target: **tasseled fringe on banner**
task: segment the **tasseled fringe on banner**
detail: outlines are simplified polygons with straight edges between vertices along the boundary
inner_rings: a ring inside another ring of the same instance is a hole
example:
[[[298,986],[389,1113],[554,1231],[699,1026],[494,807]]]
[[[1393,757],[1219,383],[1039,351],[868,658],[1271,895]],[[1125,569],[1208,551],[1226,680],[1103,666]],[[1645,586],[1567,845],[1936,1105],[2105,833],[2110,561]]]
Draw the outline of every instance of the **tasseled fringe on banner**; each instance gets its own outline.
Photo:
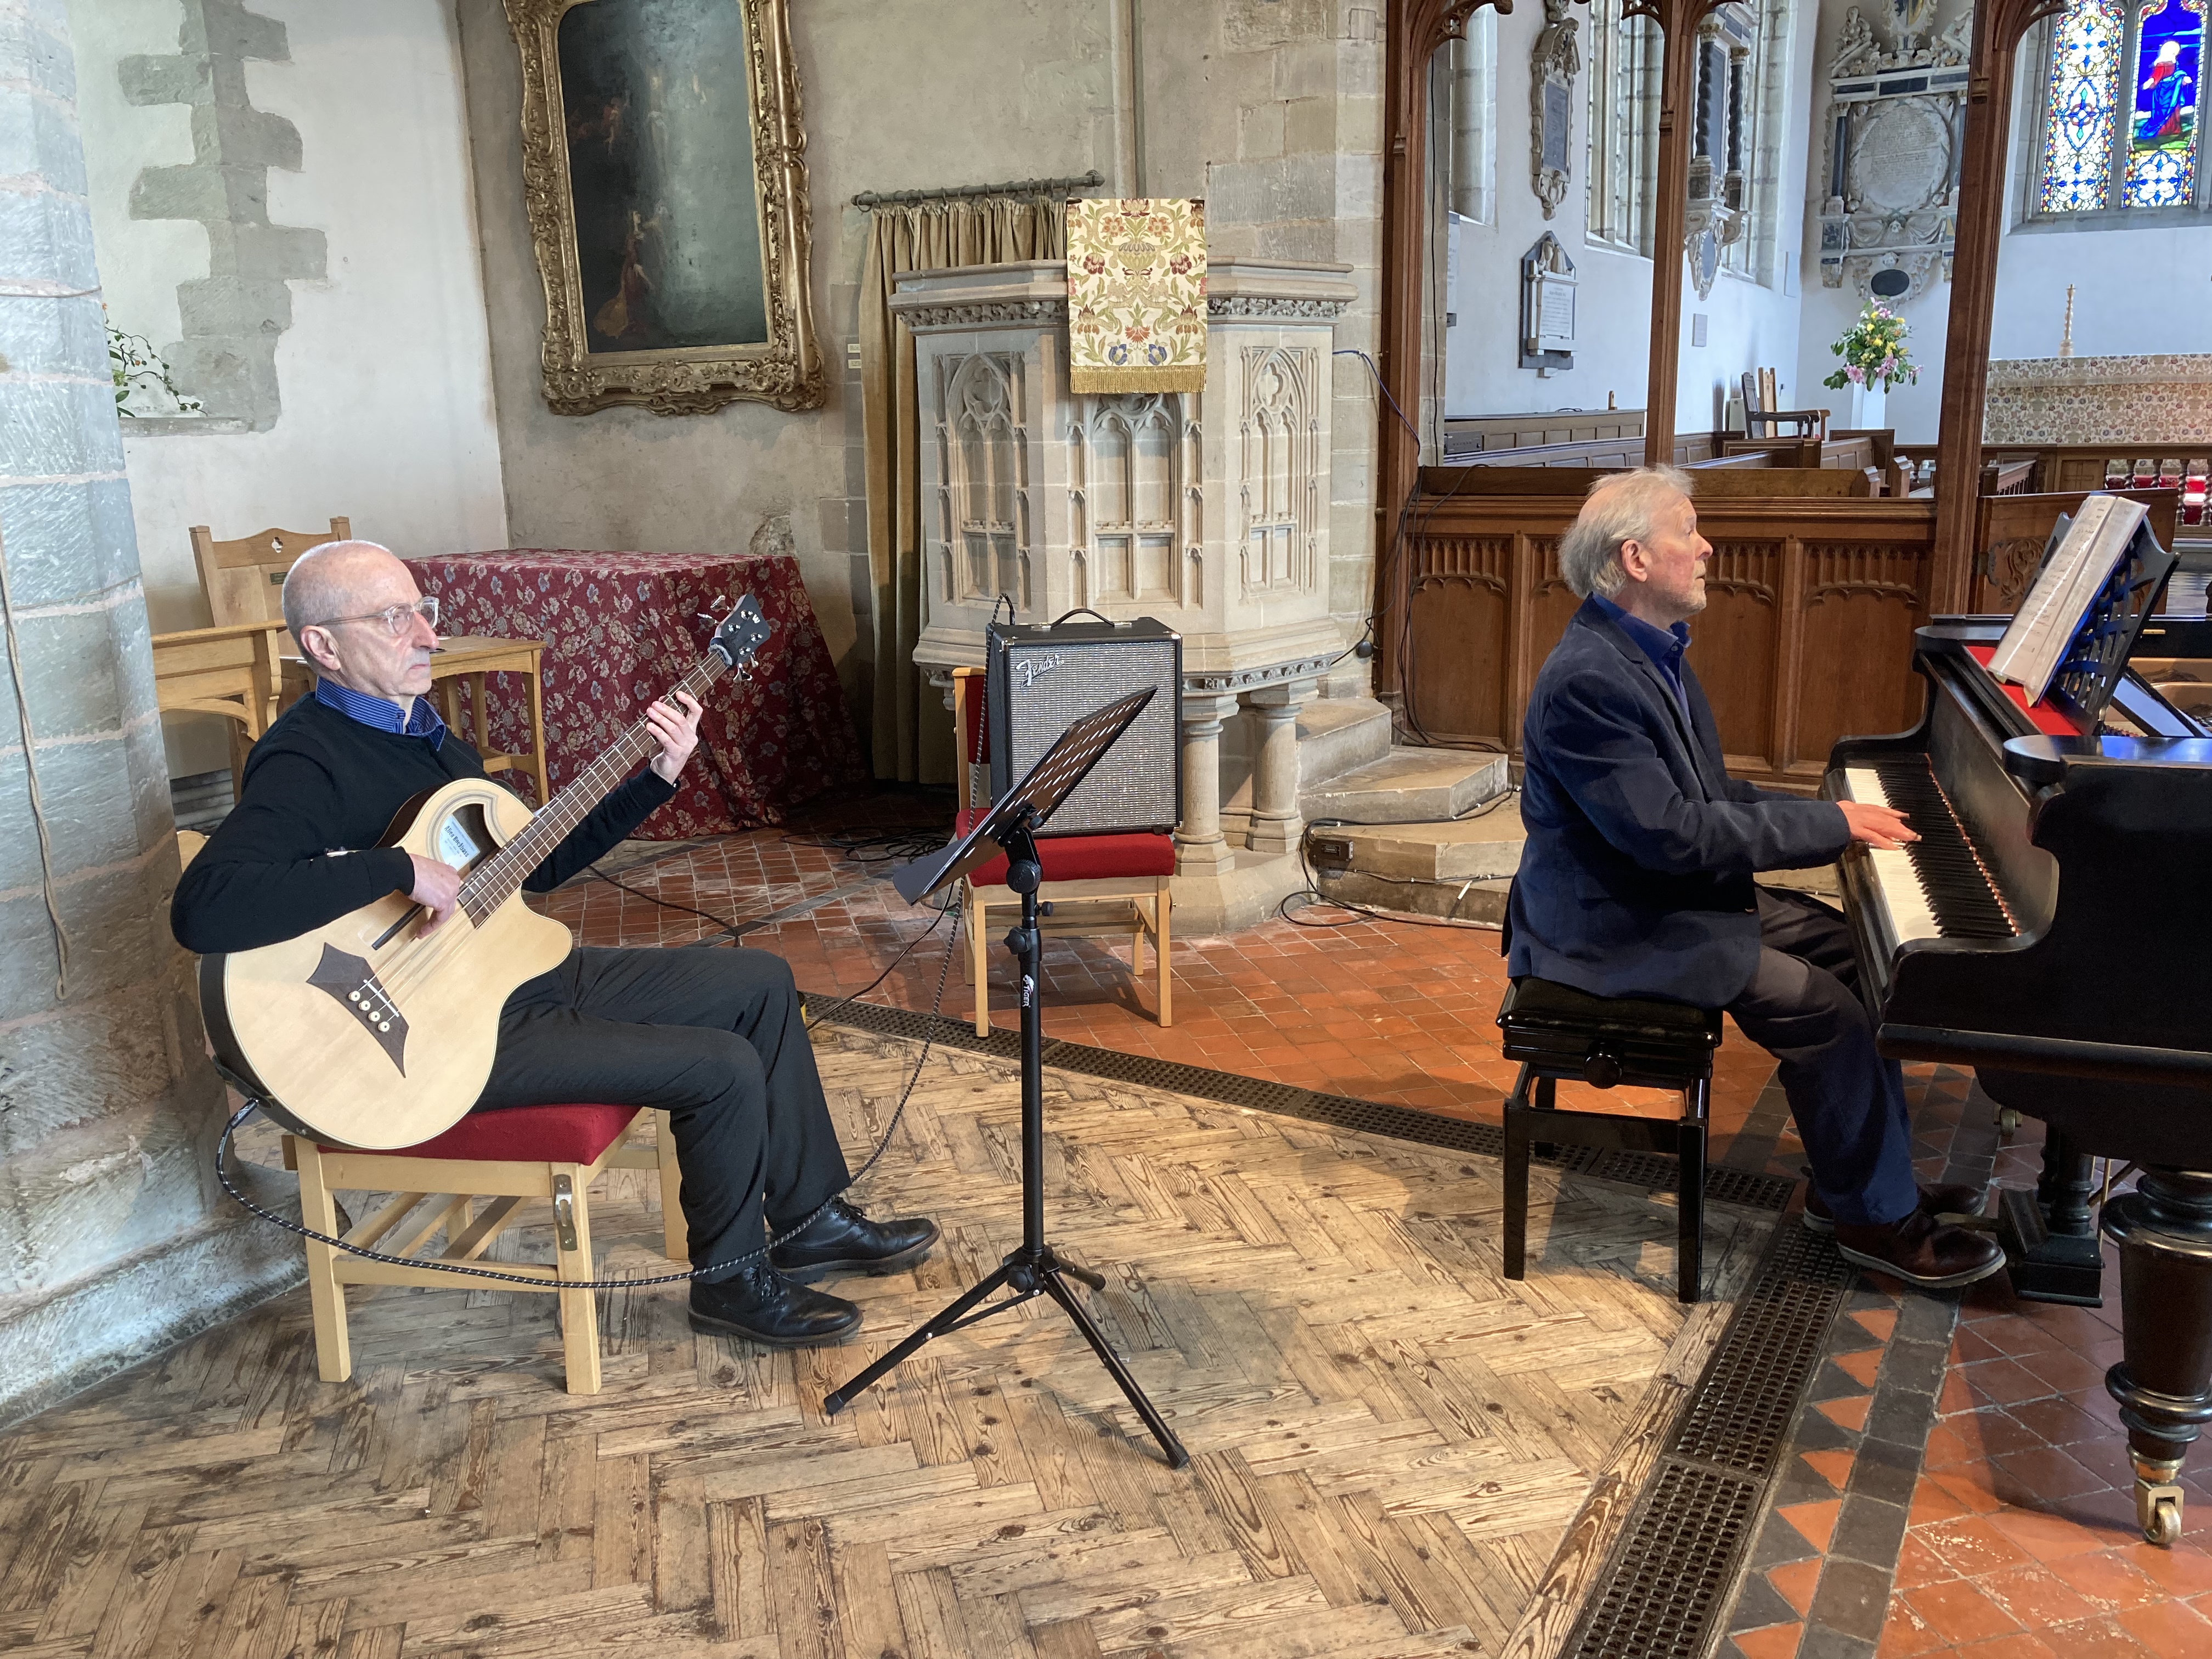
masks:
[[[1122,393],[1177,392],[1203,392],[1206,384],[1206,368],[1202,365],[1154,368],[1070,368],[1069,389],[1073,393]]]

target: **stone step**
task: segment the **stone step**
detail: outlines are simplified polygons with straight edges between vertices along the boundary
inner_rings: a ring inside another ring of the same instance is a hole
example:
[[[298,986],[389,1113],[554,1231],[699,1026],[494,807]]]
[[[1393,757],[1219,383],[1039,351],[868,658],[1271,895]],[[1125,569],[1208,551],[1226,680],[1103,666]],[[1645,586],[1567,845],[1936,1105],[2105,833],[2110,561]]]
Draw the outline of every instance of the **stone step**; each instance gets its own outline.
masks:
[[[1394,747],[1386,756],[1336,776],[1302,787],[1299,810],[1307,820],[1340,819],[1353,823],[1405,823],[1448,820],[1506,791],[1510,776],[1505,757],[1431,748]]]
[[[1301,780],[1308,788],[1387,757],[1391,745],[1392,723],[1389,708],[1369,696],[1317,699],[1300,712],[1297,726]]]
[[[1504,920],[1510,883],[1505,878],[1456,882],[1402,882],[1351,871],[1316,872],[1316,890],[1323,902],[1340,902],[1368,908],[1499,926]]]
[[[1452,882],[1510,878],[1518,866],[1523,837],[1517,793],[1498,797],[1495,804],[1456,821],[1316,829],[1314,837],[1349,844],[1348,869],[1370,876],[1398,879]],[[1316,848],[1316,863],[1323,862]]]

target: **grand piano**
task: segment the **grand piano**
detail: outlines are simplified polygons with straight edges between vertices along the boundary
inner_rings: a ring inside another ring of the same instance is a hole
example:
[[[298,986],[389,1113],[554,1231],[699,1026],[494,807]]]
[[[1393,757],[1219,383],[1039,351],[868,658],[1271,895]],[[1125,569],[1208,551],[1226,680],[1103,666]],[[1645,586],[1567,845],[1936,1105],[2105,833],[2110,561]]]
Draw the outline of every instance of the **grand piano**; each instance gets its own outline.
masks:
[[[2102,1276],[2090,1168],[2095,1156],[2140,1167],[2136,1189],[2101,1206],[2102,1231],[2119,1245],[2124,1358],[2106,1376],[2129,1433],[2139,1518],[2148,1539],[2170,1545],[2180,1532],[2179,1464],[2212,1413],[2212,723],[2185,712],[2134,668],[2108,665],[2100,696],[2033,704],[1985,665],[2009,618],[1940,617],[1917,631],[1914,666],[1929,684],[1925,715],[1912,732],[1838,743],[1823,785],[1827,798],[1884,802],[1905,812],[1923,839],[1899,853],[1855,847],[1841,865],[1843,892],[1881,1051],[1896,1058],[1974,1067],[1983,1091],[2006,1111],[2039,1117],[2047,1127],[2044,1173],[2037,1191],[2005,1193],[1998,1221],[2016,1291],[2026,1297],[2095,1304]],[[2133,657],[2212,658],[2212,625],[2145,616]]]

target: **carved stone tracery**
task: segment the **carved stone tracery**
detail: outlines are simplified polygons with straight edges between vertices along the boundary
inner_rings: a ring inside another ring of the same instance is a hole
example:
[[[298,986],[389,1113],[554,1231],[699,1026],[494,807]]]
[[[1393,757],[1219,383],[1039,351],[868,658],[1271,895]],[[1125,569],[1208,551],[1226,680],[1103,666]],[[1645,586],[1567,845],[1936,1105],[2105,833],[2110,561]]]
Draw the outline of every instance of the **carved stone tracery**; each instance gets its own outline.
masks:
[[[1577,22],[1570,14],[1570,0],[1544,0],[1547,23],[1537,37],[1531,57],[1532,183],[1545,218],[1550,219],[1565,198],[1571,175],[1570,136],[1574,79],[1581,69]]]
[[[1852,287],[1863,297],[1898,304],[1950,277],[1969,79],[1971,11],[1932,41],[1924,33],[1931,7],[1901,12],[1894,44],[1886,48],[1857,7],[1851,8],[1840,30],[1832,73],[1820,252],[1822,283],[1828,288]]]

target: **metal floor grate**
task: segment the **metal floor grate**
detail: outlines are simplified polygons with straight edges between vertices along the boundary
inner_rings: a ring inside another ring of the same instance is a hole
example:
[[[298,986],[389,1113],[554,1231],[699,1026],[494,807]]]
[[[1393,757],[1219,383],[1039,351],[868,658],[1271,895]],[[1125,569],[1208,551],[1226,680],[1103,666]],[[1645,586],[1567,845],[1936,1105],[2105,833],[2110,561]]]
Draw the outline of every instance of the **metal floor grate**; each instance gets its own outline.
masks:
[[[1776,1230],[1752,1286],[1741,1301],[1659,1459],[1638,1509],[1605,1566],[1606,1591],[1587,1608],[1564,1652],[1566,1659],[1698,1659],[1710,1650],[1729,1604],[1766,1492],[1834,1320],[1856,1276],[1827,1237],[1786,1224]]]
[[[1588,1613],[1566,1651],[1570,1659],[1693,1659],[1704,1653],[1733,1581],[1733,1564],[1748,1541],[1759,1507],[1762,1482],[1684,1462],[1663,1462],[1607,1577],[1607,1588]],[[1729,1571],[1717,1574],[1714,1563],[1729,1562]]]
[[[1048,1067],[1268,1112],[1353,1133],[1375,1134],[1468,1155],[1503,1158],[1504,1134],[1498,1127],[1146,1056],[1047,1038],[1042,1058]],[[1018,1062],[1018,1035],[1002,1028],[980,1038],[969,1021],[861,1003],[824,1004],[817,1018],[872,1033],[916,1041],[933,1036],[938,1045]],[[1589,1148],[1559,1148],[1534,1160],[1580,1176],[1651,1190],[1673,1190],[1677,1184],[1677,1163],[1670,1157]],[[1705,1188],[1708,1201],[1778,1212],[1787,1206],[1795,1182],[1762,1173],[1709,1167]]]

